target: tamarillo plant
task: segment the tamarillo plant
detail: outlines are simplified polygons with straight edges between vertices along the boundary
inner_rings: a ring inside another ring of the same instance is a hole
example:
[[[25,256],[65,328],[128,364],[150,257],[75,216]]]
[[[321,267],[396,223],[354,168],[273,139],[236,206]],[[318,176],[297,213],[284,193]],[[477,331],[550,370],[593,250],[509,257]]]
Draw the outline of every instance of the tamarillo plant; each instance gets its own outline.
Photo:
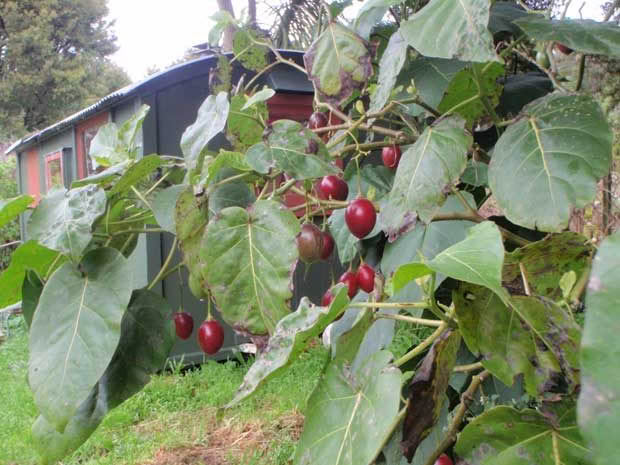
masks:
[[[593,202],[598,181],[610,171],[612,131],[598,103],[580,90],[583,75],[560,75],[551,52],[549,68],[536,66],[535,52],[562,43],[577,53],[620,57],[620,28],[605,22],[548,19],[509,2],[435,0],[416,2],[366,0],[352,24],[339,21],[338,13],[304,55],[305,68],[282,57],[267,41],[238,23],[234,58],[259,76],[279,62],[305,72],[314,85],[316,110],[337,117],[333,125],[327,117],[310,129],[295,121],[281,120],[266,125],[266,101],[274,91],[254,89],[255,77],[234,92],[223,74],[180,140],[184,159],[155,155],[138,157],[136,134],[148,107],[120,128],[109,127],[93,141],[93,157],[108,170],[48,194],[34,210],[29,222],[30,240],[17,249],[10,268],[0,277],[3,304],[23,297],[25,317],[30,326],[29,382],[40,415],[32,429],[43,462],[54,462],[82,445],[108,412],[141,389],[163,364],[174,340],[173,309],[149,288],[176,269],[169,259],[147,289],[133,289],[128,259],[140,234],[165,231],[175,234],[195,297],[213,302],[231,328],[267,340],[229,406],[237,404],[284,372],[314,338],[330,327],[330,360],[307,404],[304,429],[292,460],[295,465],[433,464],[440,457],[471,464],[616,464],[620,423],[620,368],[615,357],[620,350],[620,235],[609,236],[599,247],[567,229],[572,210]],[[326,289],[322,307],[303,298],[296,310],[289,307],[294,271],[300,259],[296,238],[306,223],[326,223],[341,262],[354,271],[363,262],[375,273],[350,300],[346,283]],[[396,321],[433,328],[431,335],[396,361],[388,349]],[[313,186],[328,175],[347,183],[347,197],[317,195]],[[344,213],[357,198],[365,200],[364,231],[350,232]],[[28,208],[31,199],[23,196],[0,203],[0,226]],[[380,150],[397,145],[403,152],[395,170],[381,165]],[[221,132],[229,138],[230,150],[210,151],[208,143]],[[288,191],[304,196],[305,204],[292,207],[282,201]],[[505,217],[484,215],[479,207],[490,201]],[[390,7],[398,21],[375,28]],[[172,185],[169,174],[181,168],[186,176]],[[213,38],[232,20],[227,18],[218,23]],[[150,176],[158,168],[164,177]]]

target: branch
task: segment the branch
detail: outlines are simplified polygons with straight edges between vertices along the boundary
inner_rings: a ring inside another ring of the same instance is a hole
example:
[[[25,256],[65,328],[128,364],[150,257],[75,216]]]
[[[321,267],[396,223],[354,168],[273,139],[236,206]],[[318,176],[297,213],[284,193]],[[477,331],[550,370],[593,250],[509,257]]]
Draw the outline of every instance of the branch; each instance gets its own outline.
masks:
[[[175,236],[174,240],[168,255],[164,263],[158,273],[153,279],[146,289],[151,290],[155,285],[164,275],[175,253],[178,240],[177,236]]]
[[[413,324],[415,324],[432,327],[437,327],[441,326],[442,322],[441,320],[433,320],[420,318],[397,314],[390,314],[376,313],[374,318],[390,319],[394,320],[407,322]]]
[[[444,321],[442,321],[439,327],[428,337],[414,348],[399,359],[394,362],[394,365],[398,367],[401,366],[423,352],[432,345],[435,340],[448,328],[448,324]]]

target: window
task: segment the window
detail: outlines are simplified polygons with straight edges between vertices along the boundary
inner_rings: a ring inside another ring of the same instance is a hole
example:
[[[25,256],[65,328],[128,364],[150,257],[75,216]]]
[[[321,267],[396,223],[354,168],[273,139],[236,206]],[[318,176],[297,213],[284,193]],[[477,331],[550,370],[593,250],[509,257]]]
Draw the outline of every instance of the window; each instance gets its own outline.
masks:
[[[64,187],[63,168],[62,155],[62,151],[59,151],[46,155],[45,159],[46,179],[46,184],[48,192],[52,187]]]

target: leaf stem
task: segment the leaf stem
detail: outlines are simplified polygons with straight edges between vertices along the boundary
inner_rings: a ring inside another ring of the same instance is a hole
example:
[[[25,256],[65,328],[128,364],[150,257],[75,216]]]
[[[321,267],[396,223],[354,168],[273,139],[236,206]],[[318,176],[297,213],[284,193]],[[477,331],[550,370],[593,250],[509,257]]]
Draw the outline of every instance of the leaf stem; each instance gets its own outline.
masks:
[[[175,236],[174,240],[168,255],[164,263],[159,271],[148,286],[146,289],[151,290],[155,285],[162,277],[165,273],[175,253],[178,242],[177,236]]]
[[[148,197],[148,195],[152,193],[170,174],[170,172],[167,172],[159,179],[155,182],[153,186],[152,186],[145,192],[144,197]]]
[[[456,366],[453,368],[453,372],[466,372],[473,371],[484,368],[481,362],[476,362],[471,364],[461,365]]]
[[[131,188],[132,190],[136,195],[146,206],[149,210],[152,210],[152,208],[150,204],[144,196],[132,185]]]
[[[375,313],[375,318],[390,319],[394,320],[407,322],[413,324],[415,324],[432,327],[438,327],[442,324],[442,320],[436,320],[426,319],[397,314],[389,314]]]
[[[432,334],[410,351],[394,362],[395,366],[399,367],[401,366],[425,351],[429,347],[430,347],[435,340],[448,328],[448,324],[443,320],[440,325]]]

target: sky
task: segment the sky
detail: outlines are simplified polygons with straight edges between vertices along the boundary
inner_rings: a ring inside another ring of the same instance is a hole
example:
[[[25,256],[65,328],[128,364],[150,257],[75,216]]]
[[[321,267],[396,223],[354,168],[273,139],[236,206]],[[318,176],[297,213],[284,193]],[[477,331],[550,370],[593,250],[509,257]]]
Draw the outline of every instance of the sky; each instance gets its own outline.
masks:
[[[155,66],[164,68],[180,57],[193,45],[207,41],[207,35],[213,23],[209,18],[217,11],[217,0],[108,0],[109,18],[115,20],[115,32],[118,38],[119,51],[112,56],[112,60],[126,70],[133,81],[138,81],[146,77],[148,68]],[[602,19],[600,6],[605,0],[573,0],[567,16],[578,18],[580,5],[585,4],[582,12],[584,18]],[[247,0],[231,0],[236,14],[247,7]]]

